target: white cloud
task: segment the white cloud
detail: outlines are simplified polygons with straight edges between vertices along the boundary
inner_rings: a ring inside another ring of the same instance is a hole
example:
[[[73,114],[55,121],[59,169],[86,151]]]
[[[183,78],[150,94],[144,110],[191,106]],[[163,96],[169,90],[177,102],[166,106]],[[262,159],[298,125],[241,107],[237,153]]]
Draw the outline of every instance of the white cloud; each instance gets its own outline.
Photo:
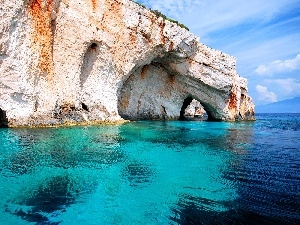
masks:
[[[273,79],[275,80],[270,79],[266,79],[265,82],[272,85],[276,85],[278,90],[280,90],[284,96],[296,96],[300,94],[300,82],[297,80],[293,78],[289,78],[285,79]]]
[[[270,63],[266,65],[262,65],[258,66],[254,73],[256,73],[260,75],[271,75],[275,73],[288,72],[290,72],[295,70],[300,69],[300,54],[298,54],[294,59],[284,60],[286,61],[277,60]]]
[[[258,66],[256,70],[254,72],[260,75],[266,74],[271,75],[271,72],[270,72],[268,67],[264,65],[259,65],[261,66]]]
[[[259,95],[258,100],[270,103],[275,102],[277,101],[277,97],[275,93],[271,92],[268,91],[267,87],[261,86],[262,85],[258,85],[257,84],[256,89]]]

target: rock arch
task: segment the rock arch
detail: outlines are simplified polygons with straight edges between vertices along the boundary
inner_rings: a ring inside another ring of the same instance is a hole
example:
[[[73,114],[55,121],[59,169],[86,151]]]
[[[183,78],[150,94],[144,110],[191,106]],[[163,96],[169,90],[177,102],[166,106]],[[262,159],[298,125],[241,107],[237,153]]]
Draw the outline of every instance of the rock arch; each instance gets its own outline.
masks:
[[[202,105],[207,113],[209,120],[218,120],[227,119],[222,114],[223,107],[226,108],[226,104],[225,101],[218,103],[211,97],[222,98],[217,90],[210,90],[211,87],[204,85],[202,81],[198,81],[193,78],[180,73],[180,71],[173,70],[170,65],[174,61],[169,61],[171,57],[167,56],[166,57],[153,60],[150,64],[142,66],[135,70],[124,83],[120,91],[118,102],[118,112],[122,118],[131,120],[148,119],[183,119],[184,110],[192,101],[194,99],[198,100]],[[178,64],[184,64],[186,63],[185,59],[177,61]]]
[[[188,96],[190,101],[195,98],[201,103],[207,113],[209,120],[225,120],[229,121],[240,120],[254,120],[254,106],[251,99],[247,93],[247,81],[236,73],[235,66],[236,62],[234,58],[216,50],[214,50],[188,37],[176,45],[171,43],[167,51],[162,51],[149,63],[141,66],[131,73],[128,79],[124,83],[119,95],[118,108],[120,115],[127,119],[178,119],[181,117],[182,105]]]

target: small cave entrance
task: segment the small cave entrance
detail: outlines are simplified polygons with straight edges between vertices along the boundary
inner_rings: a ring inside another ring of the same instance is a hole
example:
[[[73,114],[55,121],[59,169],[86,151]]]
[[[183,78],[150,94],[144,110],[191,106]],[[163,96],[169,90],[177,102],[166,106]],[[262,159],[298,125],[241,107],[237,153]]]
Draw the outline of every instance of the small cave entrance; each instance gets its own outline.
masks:
[[[1,128],[6,127],[8,127],[8,119],[6,115],[6,111],[5,111],[0,108],[0,128],[3,127]]]
[[[85,103],[81,103],[82,109],[88,112],[89,112],[89,108],[88,107]]]
[[[184,121],[210,120],[212,120],[212,116],[211,115],[205,108],[205,106],[195,99],[194,99],[191,97],[187,97],[184,101],[182,106],[181,108],[179,120]]]
[[[82,88],[93,70],[94,65],[98,57],[99,53],[99,44],[95,42],[92,42],[87,49],[84,56],[81,70],[80,79],[80,84]]]

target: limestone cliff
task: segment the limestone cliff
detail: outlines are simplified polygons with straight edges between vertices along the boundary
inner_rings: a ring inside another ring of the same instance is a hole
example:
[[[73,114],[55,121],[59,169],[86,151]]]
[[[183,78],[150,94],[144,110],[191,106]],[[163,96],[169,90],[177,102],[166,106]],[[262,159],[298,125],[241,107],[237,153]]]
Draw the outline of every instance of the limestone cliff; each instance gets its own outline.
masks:
[[[129,0],[1,0],[0,13],[0,125],[21,126],[54,125],[77,122],[115,122],[124,119],[178,119],[184,103],[190,99],[196,99],[202,104],[211,119],[224,120],[254,120],[254,106],[247,92],[247,81],[236,73],[234,58],[221,52],[210,48],[200,43],[197,37],[185,29],[154,14],[150,11]]]

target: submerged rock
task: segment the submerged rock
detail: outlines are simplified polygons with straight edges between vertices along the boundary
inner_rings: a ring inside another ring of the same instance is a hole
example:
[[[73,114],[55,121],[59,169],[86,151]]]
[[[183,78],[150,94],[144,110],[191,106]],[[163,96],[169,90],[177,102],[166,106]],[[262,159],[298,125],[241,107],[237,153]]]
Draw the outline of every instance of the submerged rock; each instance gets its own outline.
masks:
[[[137,187],[142,187],[143,185],[147,185],[150,183],[153,178],[155,174],[155,171],[153,170],[151,165],[147,165],[142,163],[137,162],[134,162],[130,163],[124,168],[122,172],[122,176],[125,178],[127,178],[130,183],[130,186]]]
[[[196,99],[202,104],[210,119],[223,120],[254,120],[254,106],[247,92],[247,80],[237,75],[235,58],[201,44],[198,38],[187,30],[157,14],[129,0],[67,1],[56,0],[52,1],[33,0],[33,1],[4,0],[1,5],[0,66],[0,126],[23,126],[54,125],[74,123],[114,122],[124,119],[178,119],[184,101],[188,98]]]
[[[67,176],[56,176],[32,189],[28,194],[26,190],[22,193],[15,199],[5,205],[5,211],[20,217],[24,220],[30,222],[37,222],[34,224],[47,224],[56,225],[61,223],[59,221],[55,222],[51,220],[55,217],[66,210],[69,206],[75,203],[74,189],[74,185],[72,180]]]

